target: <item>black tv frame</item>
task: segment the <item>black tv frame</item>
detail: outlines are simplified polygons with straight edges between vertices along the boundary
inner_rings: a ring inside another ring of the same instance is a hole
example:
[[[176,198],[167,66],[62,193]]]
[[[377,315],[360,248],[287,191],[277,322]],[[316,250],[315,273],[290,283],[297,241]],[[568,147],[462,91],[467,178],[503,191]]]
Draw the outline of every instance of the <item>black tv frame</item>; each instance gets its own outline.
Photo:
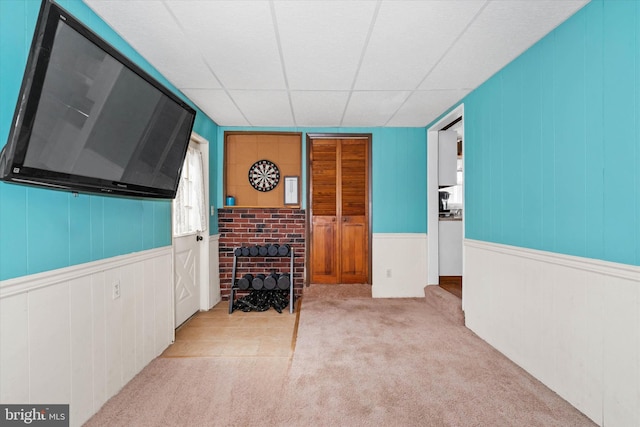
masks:
[[[175,198],[183,164],[189,144],[190,131],[186,141],[182,141],[184,148],[173,190],[145,186],[85,176],[63,173],[24,166],[24,162],[49,62],[48,54],[52,48],[58,23],[62,21],[70,27],[179,105],[190,115],[189,129],[192,130],[196,113],[192,107],[167,88],[52,0],[43,0],[40,9],[11,126],[7,143],[0,154],[0,180],[7,182],[80,193],[86,193],[150,198],[171,199]]]

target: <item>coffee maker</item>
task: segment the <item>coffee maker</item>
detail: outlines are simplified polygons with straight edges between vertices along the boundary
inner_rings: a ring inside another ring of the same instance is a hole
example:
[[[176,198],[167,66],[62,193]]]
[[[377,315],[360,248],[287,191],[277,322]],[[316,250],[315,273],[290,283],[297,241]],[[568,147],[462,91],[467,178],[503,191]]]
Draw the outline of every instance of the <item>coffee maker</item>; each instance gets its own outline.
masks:
[[[439,191],[439,212],[442,213],[447,213],[449,212],[448,205],[448,201],[450,194],[449,192],[445,191]]]

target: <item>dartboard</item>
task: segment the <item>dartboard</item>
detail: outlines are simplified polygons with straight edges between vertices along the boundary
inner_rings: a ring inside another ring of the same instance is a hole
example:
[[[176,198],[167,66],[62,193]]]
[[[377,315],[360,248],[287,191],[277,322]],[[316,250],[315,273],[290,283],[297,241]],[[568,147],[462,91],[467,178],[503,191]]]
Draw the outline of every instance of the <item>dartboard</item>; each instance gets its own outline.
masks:
[[[272,162],[268,160],[259,160],[252,165],[249,170],[248,177],[250,183],[257,191],[267,192],[273,190],[278,184],[280,177],[280,173],[278,167]]]

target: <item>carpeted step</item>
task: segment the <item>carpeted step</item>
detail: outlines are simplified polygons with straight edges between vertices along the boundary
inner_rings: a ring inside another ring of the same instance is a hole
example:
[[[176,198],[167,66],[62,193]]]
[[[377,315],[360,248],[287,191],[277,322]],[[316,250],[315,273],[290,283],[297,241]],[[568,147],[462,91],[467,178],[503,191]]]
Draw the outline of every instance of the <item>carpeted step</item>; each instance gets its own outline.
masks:
[[[461,299],[447,291],[436,285],[429,285],[425,287],[425,300],[427,304],[441,313],[455,323],[462,325],[464,325],[464,313],[462,309],[462,303]]]
[[[372,295],[371,284],[311,284],[310,286],[304,289],[304,297],[308,300],[312,298],[315,299],[347,299],[362,298],[371,299]]]

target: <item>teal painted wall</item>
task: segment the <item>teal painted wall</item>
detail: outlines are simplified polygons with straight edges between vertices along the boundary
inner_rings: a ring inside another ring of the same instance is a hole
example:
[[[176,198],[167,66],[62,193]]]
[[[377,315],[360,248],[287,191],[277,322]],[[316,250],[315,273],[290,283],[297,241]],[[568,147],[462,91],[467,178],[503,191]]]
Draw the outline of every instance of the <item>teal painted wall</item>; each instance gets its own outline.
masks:
[[[640,266],[640,2],[594,0],[567,21],[465,98],[465,199],[466,237],[480,240]]]
[[[222,206],[223,193],[222,184],[222,172],[224,137],[224,131],[274,131],[301,132],[303,148],[302,197],[304,207],[306,207],[306,133],[372,133],[372,220],[374,233],[427,233],[427,214],[426,191],[427,185],[426,162],[426,128],[257,128],[219,127],[217,156],[218,156],[217,172],[218,192],[217,206]]]
[[[0,280],[8,279],[134,252],[171,245],[171,205],[169,201],[146,200],[82,195],[75,197],[70,193],[0,183]],[[40,5],[40,0],[0,0],[0,145],[6,143]],[[58,3],[99,34],[115,47],[168,87],[177,92],[169,83],[80,0],[60,0]],[[211,142],[210,165],[217,164],[216,149],[217,125],[198,110],[194,131]],[[217,233],[217,220],[211,218],[211,234]],[[218,196],[211,178],[211,201]]]

